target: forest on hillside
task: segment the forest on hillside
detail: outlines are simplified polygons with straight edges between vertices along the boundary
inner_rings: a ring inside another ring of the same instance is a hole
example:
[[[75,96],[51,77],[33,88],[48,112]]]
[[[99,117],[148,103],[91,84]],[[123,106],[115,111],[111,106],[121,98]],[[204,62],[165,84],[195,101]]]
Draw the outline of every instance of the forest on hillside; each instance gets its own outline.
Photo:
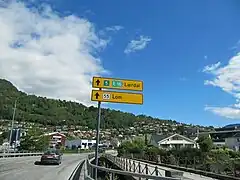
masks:
[[[10,82],[4,79],[0,79],[0,119],[12,119],[14,104],[15,100],[17,100],[17,109],[15,119],[20,122],[32,122],[41,124],[46,125],[50,125],[54,126],[59,125],[72,125],[87,126],[91,129],[94,129],[96,125],[97,108],[93,107],[94,106],[87,107],[81,104],[74,102],[70,102],[63,100],[58,100],[50,99],[43,97],[38,97],[34,95],[28,95],[25,93],[20,91]],[[131,113],[124,112],[108,109],[102,109],[102,128],[124,128],[132,126],[135,121],[143,121],[147,122],[151,121],[158,121],[161,119],[154,118],[149,116],[141,115],[136,116]],[[176,123],[176,121],[168,120],[160,120],[170,123]]]

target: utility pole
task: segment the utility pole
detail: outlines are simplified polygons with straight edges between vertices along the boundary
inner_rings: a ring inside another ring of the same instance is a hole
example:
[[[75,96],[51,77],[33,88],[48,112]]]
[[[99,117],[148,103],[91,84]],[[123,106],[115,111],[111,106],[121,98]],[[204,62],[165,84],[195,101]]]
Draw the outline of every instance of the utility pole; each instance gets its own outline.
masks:
[[[14,109],[12,119],[11,131],[10,132],[9,143],[8,154],[10,150],[10,146],[12,137],[13,128],[14,126],[14,121],[15,117],[16,109],[17,100],[15,100]]]

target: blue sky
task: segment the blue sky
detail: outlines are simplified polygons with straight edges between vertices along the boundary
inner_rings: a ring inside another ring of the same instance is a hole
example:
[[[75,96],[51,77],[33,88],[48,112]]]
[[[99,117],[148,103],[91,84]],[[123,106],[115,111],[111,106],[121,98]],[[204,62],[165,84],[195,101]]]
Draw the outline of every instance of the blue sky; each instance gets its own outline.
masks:
[[[109,0],[101,1],[92,1],[88,0],[76,1],[62,1],[64,0],[53,1],[49,0],[44,2],[48,4],[62,17],[67,16],[72,14],[77,17],[86,19],[92,24],[97,34],[102,38],[108,39],[108,45],[101,51],[95,54],[101,61],[103,68],[110,73],[103,76],[131,79],[138,79],[144,81],[144,105],[136,105],[108,104],[109,107],[139,114],[144,114],[166,119],[170,118],[181,122],[206,125],[222,126],[226,124],[240,122],[239,96],[240,90],[240,78],[233,78],[238,77],[240,68],[240,62],[237,54],[239,49],[238,46],[240,27],[239,18],[240,20],[240,3],[236,0],[225,1],[221,0],[209,0],[193,1],[189,0],[181,1],[174,0],[156,1],[129,1],[125,0],[119,1],[114,1]],[[33,1],[33,4],[40,5],[43,1]],[[234,65],[228,65],[232,59]],[[230,73],[232,79],[226,78]],[[21,88],[21,83],[16,82]],[[228,85],[232,87],[230,89],[226,87]]]

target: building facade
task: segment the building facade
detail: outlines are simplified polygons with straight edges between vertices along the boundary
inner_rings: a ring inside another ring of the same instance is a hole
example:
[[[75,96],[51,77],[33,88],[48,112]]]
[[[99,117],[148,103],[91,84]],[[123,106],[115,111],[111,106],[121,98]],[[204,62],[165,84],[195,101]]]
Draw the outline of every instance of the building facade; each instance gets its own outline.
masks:
[[[58,145],[60,146],[64,145],[63,146],[65,145],[66,137],[64,134],[57,132],[54,132],[50,133],[44,134],[45,136],[49,136],[50,138],[49,146],[54,148],[55,147]]]
[[[225,144],[228,148],[233,150],[236,151],[240,151],[240,133],[239,133],[237,134],[236,134],[232,137],[230,137],[225,139]]]
[[[210,135],[209,136],[212,140],[214,145],[218,147],[222,147],[224,146],[231,147],[234,140],[240,132],[240,126],[236,124],[232,125],[225,126],[221,128],[215,128],[215,131],[209,132],[204,132],[200,134]]]
[[[181,135],[177,134],[174,134],[170,136],[162,135],[156,135],[152,136],[150,140],[151,144],[160,148],[165,149],[180,149],[185,147],[194,148],[198,148],[196,141],[193,140]]]
[[[65,147],[68,148],[72,149],[77,148],[79,148],[83,150],[91,149],[92,147],[96,145],[96,140],[80,139],[76,139],[74,140],[66,140]]]
[[[9,130],[8,140],[10,139],[10,135],[12,131],[12,134],[10,142],[10,146],[16,147],[20,146],[20,142],[21,138],[22,137],[26,135],[26,131],[22,129],[16,128],[15,129],[11,130],[13,131]]]

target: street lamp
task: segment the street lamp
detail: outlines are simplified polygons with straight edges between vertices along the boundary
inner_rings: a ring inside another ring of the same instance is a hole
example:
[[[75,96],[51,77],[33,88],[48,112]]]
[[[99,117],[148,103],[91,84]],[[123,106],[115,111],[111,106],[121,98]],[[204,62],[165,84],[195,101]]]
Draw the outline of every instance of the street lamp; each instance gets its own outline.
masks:
[[[10,147],[12,136],[14,124],[15,115],[16,111],[16,108],[17,100],[15,100],[14,109],[12,118],[12,122],[10,134],[9,141],[8,152],[9,154],[10,148]]]

